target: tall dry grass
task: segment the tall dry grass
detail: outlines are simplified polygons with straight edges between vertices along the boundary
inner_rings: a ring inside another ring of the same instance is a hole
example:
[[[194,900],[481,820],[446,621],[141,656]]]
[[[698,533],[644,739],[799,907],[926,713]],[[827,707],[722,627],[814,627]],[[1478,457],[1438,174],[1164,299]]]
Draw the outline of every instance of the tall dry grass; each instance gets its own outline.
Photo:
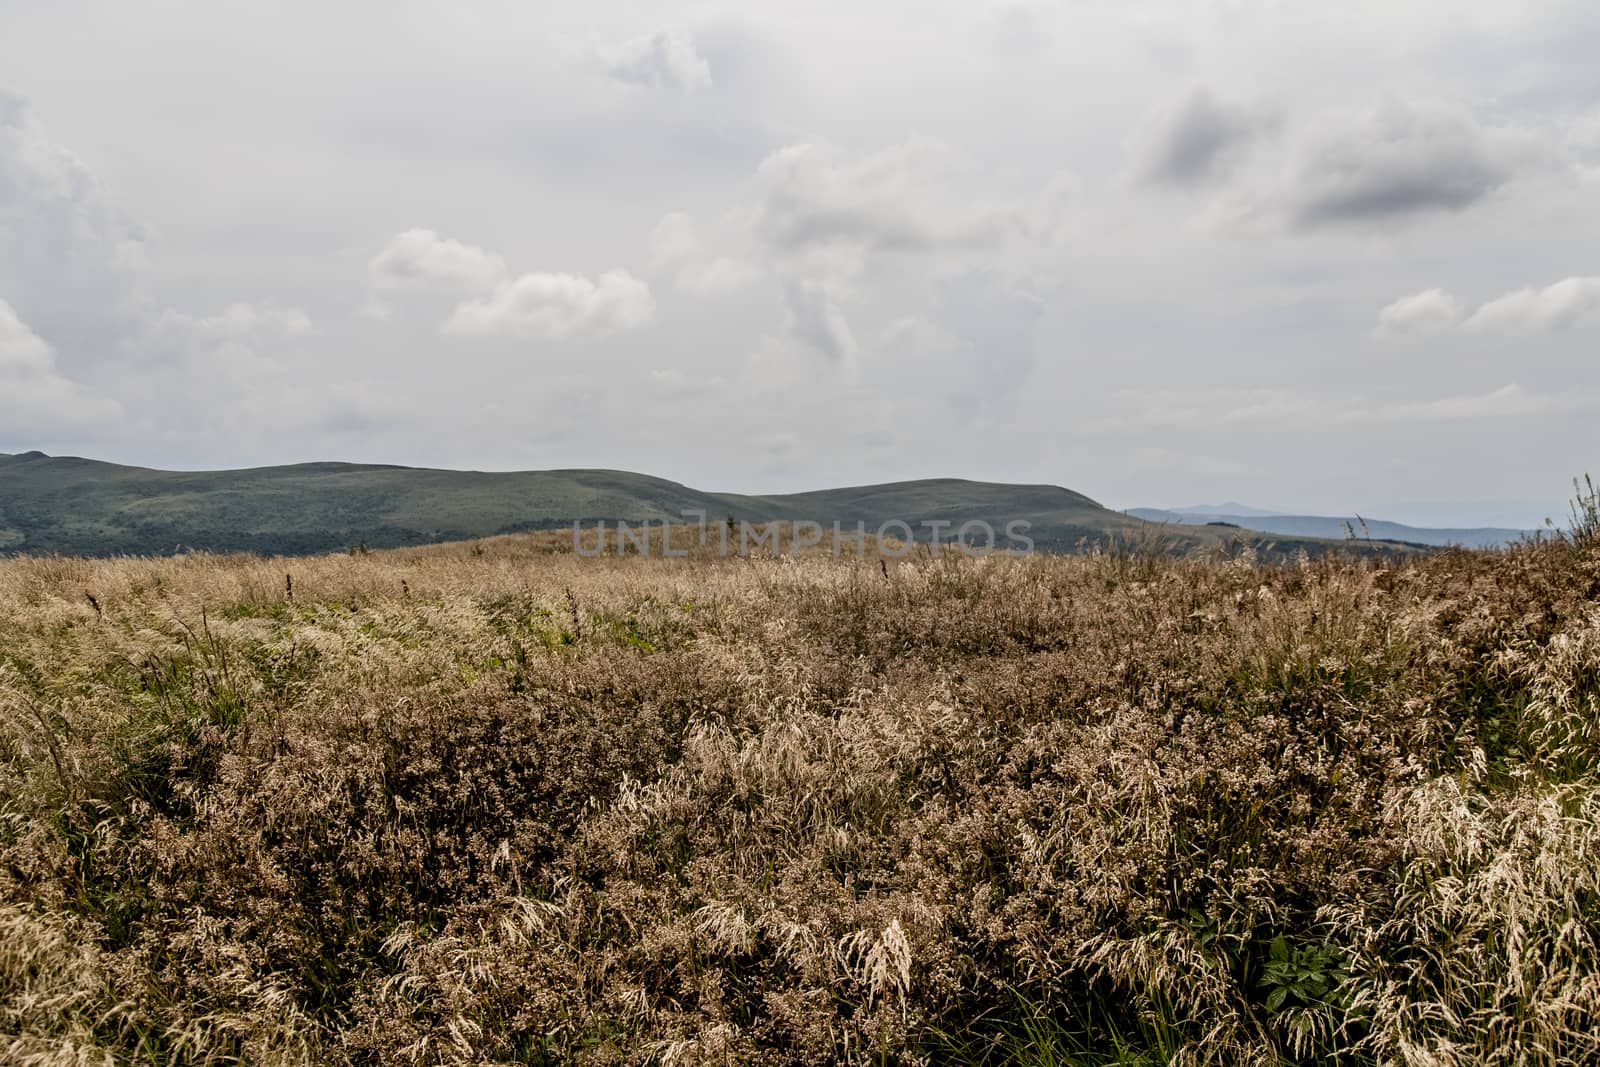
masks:
[[[411,1063],[1244,1063],[1543,1064],[1600,1060],[1600,546],[1590,537],[1400,561],[1160,560],[1144,557],[846,560],[580,559],[541,537],[294,561],[217,558],[0,561],[0,1060],[29,1064]]]

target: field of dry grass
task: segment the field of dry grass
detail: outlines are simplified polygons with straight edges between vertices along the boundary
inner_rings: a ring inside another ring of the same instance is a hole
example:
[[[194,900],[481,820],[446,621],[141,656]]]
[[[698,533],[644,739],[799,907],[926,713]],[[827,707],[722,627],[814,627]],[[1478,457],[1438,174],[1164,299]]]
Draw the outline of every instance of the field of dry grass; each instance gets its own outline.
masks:
[[[0,1061],[19,1064],[356,1063],[1546,1064],[1600,1062],[1600,540],[1591,534],[1498,553],[1262,565],[1251,559],[1166,561],[1132,555],[966,559],[579,559],[546,538],[286,561],[243,558],[0,561]]]

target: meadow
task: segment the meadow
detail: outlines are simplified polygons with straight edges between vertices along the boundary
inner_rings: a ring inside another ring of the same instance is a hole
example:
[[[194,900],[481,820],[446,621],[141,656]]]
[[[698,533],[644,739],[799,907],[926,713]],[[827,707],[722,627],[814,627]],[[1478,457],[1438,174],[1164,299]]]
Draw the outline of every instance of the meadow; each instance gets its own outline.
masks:
[[[1296,1064],[1517,1065],[1600,1062],[1600,519],[1589,496],[1568,534],[1499,551],[1263,561],[1247,551],[1174,558],[1133,551],[966,559],[921,548],[904,559],[578,558],[551,535],[287,560],[249,556],[0,559],[0,1060],[14,1064]]]

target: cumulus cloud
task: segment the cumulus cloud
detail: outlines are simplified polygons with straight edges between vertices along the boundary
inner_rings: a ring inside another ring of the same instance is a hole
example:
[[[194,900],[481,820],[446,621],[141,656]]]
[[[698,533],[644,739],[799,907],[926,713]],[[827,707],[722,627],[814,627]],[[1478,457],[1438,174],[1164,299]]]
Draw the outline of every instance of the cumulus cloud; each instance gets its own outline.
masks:
[[[1470,312],[1459,298],[1441,289],[1431,289],[1399,299],[1381,310],[1375,335],[1382,339],[1435,335],[1450,332],[1530,334],[1551,333],[1589,325],[1600,325],[1600,276],[1570,277],[1543,288],[1524,288],[1490,300]]]
[[[139,271],[144,261],[143,233],[109,204],[94,173],[70,151],[50,138],[20,97],[0,91],[0,289],[14,310],[72,357],[108,350],[139,311]]]
[[[1143,180],[1159,184],[1194,185],[1216,177],[1228,169],[1250,145],[1275,127],[1270,117],[1247,108],[1218,100],[1207,88],[1197,87],[1190,94],[1149,122],[1140,137],[1138,173]]]
[[[741,288],[755,279],[759,273],[752,265],[735,257],[719,254],[705,247],[700,238],[692,216],[682,212],[673,212],[663,217],[652,231],[650,240],[651,264],[657,270],[672,274],[677,285],[684,289],[701,293],[722,293]]]
[[[1016,230],[1023,222],[1021,209],[1016,204],[994,203],[973,192],[973,165],[938,139],[915,136],[903,142],[865,155],[851,155],[826,144],[805,143],[787,146],[769,155],[757,169],[759,200],[755,216],[756,230],[768,243],[782,250],[798,252],[822,246],[841,245],[868,251],[899,252],[993,244]]]
[[[629,40],[600,55],[601,66],[611,77],[629,84],[688,93],[711,88],[713,83],[711,65],[697,52],[692,36],[686,31],[663,31]]]
[[[0,298],[0,426],[10,435],[29,433],[53,433],[64,427],[83,427],[121,414],[115,403],[91,396],[58,371],[55,351],[23,321],[9,302]]]
[[[1479,123],[1470,113],[1442,106],[1392,103],[1354,121],[1336,125],[1311,144],[1296,170],[1290,195],[1290,219],[1302,227],[1392,221],[1421,214],[1463,211],[1505,184],[1515,172],[1517,151],[1510,138]]]
[[[454,291],[457,303],[439,328],[444,334],[553,339],[600,336],[641,326],[652,319],[656,307],[648,284],[620,269],[593,277],[574,273],[532,272],[510,277],[504,259],[495,252],[438,236],[433,230],[417,228],[398,235],[370,261],[370,272],[378,290],[419,285],[439,292]],[[660,265],[674,264],[698,247],[688,218],[669,218],[657,234],[655,261]],[[379,317],[388,317],[387,307],[368,308]]]
[[[566,273],[530,273],[499,284],[490,296],[460,304],[442,328],[445,333],[462,335],[503,336],[530,339],[562,339],[597,336],[638,327],[653,319],[656,304],[646,283],[621,270],[602,273],[598,278]]]
[[[1554,332],[1585,325],[1600,324],[1600,277],[1569,277],[1542,289],[1527,288],[1503,295],[1482,305],[1464,324],[1467,329],[1475,331],[1520,333],[1525,334]]]
[[[1381,339],[1393,339],[1435,335],[1453,330],[1463,322],[1466,316],[1466,307],[1456,296],[1442,289],[1432,288],[1398,299],[1381,310],[1375,335]]]
[[[505,278],[506,266],[500,256],[481,248],[441,237],[431,229],[415,228],[396,235],[369,263],[369,271],[374,283],[381,287],[403,287],[421,284],[452,286],[473,289],[488,289]]]

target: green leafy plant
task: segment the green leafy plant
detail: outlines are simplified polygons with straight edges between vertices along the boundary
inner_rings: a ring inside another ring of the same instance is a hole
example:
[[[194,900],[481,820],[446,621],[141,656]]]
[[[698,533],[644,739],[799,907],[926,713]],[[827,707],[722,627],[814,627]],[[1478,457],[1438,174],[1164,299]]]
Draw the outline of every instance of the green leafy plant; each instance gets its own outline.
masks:
[[[1324,944],[1293,944],[1280,934],[1270,942],[1268,958],[1262,970],[1260,984],[1266,992],[1264,1003],[1268,1011],[1274,1013],[1297,1008],[1338,1007],[1341,987],[1350,978],[1350,972],[1342,965],[1339,952],[1334,947]]]

